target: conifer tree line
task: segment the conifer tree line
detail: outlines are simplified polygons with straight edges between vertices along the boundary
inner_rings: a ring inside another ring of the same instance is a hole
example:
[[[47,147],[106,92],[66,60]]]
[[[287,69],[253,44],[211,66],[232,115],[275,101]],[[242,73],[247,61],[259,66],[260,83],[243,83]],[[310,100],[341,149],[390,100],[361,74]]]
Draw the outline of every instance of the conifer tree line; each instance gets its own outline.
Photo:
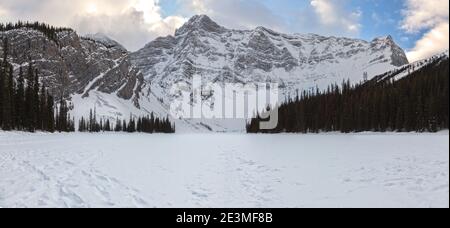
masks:
[[[73,30],[69,28],[55,27],[44,23],[34,22],[25,22],[19,21],[15,23],[5,23],[7,24],[0,23],[0,32],[8,31],[16,29],[25,28],[33,29],[42,32],[48,39],[53,41],[58,44],[58,40],[57,33],[65,31],[73,31]]]
[[[7,39],[2,39],[3,51],[3,55],[0,61],[0,129],[7,131],[14,130],[34,132],[37,130],[50,132],[59,131],[74,131],[73,122],[69,117],[67,106],[65,101],[61,99],[58,110],[55,106],[54,98],[50,95],[45,86],[40,84],[39,73],[33,66],[31,61],[26,68],[20,67],[17,79],[14,76],[14,68],[8,61],[8,52],[9,48]]]
[[[259,124],[262,120],[259,114],[247,124],[247,133],[278,133],[282,132],[295,133],[314,133],[336,131],[347,133],[351,132],[374,131],[380,132],[391,131],[408,132],[412,131],[421,132],[434,132],[449,128],[449,59],[442,57],[434,60],[427,65],[405,77],[396,81],[392,78],[387,78],[383,80],[379,78],[353,86],[348,82],[344,82],[341,87],[335,85],[331,86],[325,91],[305,92],[294,99],[290,99],[279,107],[279,119],[278,128],[271,130],[259,130]]]
[[[155,117],[152,112],[151,115],[137,118],[131,117],[128,121],[117,118],[114,124],[108,119],[104,120],[102,119],[98,120],[96,116],[97,116],[96,111],[91,109],[90,114],[88,120],[83,117],[79,120],[78,132],[83,132],[125,132],[132,133],[136,132],[145,133],[175,133],[175,127],[170,121],[168,117],[162,119]]]

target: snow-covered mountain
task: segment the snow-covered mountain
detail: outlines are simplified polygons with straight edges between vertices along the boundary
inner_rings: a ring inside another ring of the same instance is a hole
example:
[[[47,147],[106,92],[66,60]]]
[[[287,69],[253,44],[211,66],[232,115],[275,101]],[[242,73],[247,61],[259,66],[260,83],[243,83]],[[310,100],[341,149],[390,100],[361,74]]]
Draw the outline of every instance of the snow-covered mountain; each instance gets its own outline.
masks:
[[[362,80],[365,71],[370,78],[408,63],[405,53],[393,40],[390,36],[375,39],[371,42],[355,39],[332,37],[327,37],[311,34],[302,35],[298,34],[290,35],[279,33],[263,27],[259,27],[253,30],[234,30],[225,28],[219,25],[205,15],[192,17],[186,24],[176,31],[175,36],[161,37],[147,44],[143,49],[131,54],[131,60],[135,66],[139,68],[144,75],[145,80],[151,82],[154,89],[162,91],[162,97],[174,82],[191,80],[193,74],[201,75],[205,82],[232,82],[236,83],[275,82],[279,83],[284,92],[292,92],[298,89],[307,89],[311,87],[325,87],[332,83],[339,82],[345,79],[349,79],[354,82]]]
[[[317,87],[324,88],[330,84],[349,79],[353,82],[359,82],[365,78],[370,79],[385,72],[394,70],[408,63],[405,53],[393,40],[390,36],[377,38],[369,42],[364,40],[334,37],[326,37],[313,34],[282,34],[260,26],[253,30],[233,30],[219,25],[206,16],[195,16],[175,32],[174,36],[161,37],[152,41],[136,52],[130,53],[120,44],[102,34],[98,34],[81,37],[71,30],[59,32],[55,42],[42,33],[36,30],[24,28],[1,32],[0,36],[8,38],[13,49],[9,60],[15,64],[17,73],[19,66],[26,66],[30,58],[40,70],[44,83],[51,88],[52,93],[58,97],[63,95],[73,103],[72,115],[77,117],[86,116],[94,106],[100,116],[113,119],[117,117],[126,118],[131,114],[142,115],[152,112],[165,116],[169,114],[170,102],[177,97],[168,92],[174,83],[185,82],[190,86],[193,75],[201,75],[203,82],[240,83],[274,82],[279,84],[281,96],[287,97],[300,90],[306,90]],[[229,131],[232,124],[207,120],[177,120],[177,131],[181,128],[202,130]],[[243,130],[244,126],[242,120],[231,129]]]
[[[206,15],[195,16],[175,32],[174,36],[161,37],[149,43],[145,47],[130,55],[132,63],[143,72],[145,81],[149,83],[152,95],[163,101],[163,105],[168,106],[177,95],[170,94],[170,88],[176,83],[184,82],[190,86],[193,75],[200,75],[203,82],[236,83],[243,84],[261,82],[271,82],[279,84],[281,98],[294,95],[298,90],[306,90],[318,87],[324,88],[333,83],[349,79],[353,82],[363,81],[364,76],[370,79],[378,75],[409,63],[405,53],[393,40],[391,36],[377,38],[370,42],[364,40],[333,37],[326,37],[313,34],[295,34],[291,35],[279,33],[263,27],[259,27],[253,30],[240,30],[228,29],[217,24]],[[219,131],[226,131],[231,129],[216,121],[202,119],[201,123]],[[242,122],[235,124],[241,129]],[[209,104],[214,104],[213,100],[208,100]]]
[[[376,83],[387,80],[398,80],[411,74],[425,67],[430,66],[436,65],[444,61],[449,59],[449,52],[447,49],[447,51],[437,54],[426,59],[421,60],[411,63],[390,71],[384,73],[373,78],[372,81]]]
[[[107,93],[116,93],[118,97],[125,99],[131,99],[135,93],[134,89],[140,80],[142,83],[142,76],[137,69],[132,66],[129,60],[128,53],[120,44],[111,40],[107,41],[104,39],[99,40],[94,37],[86,38],[78,36],[76,32],[69,30],[58,32],[55,40],[49,38],[47,35],[40,31],[28,28],[19,28],[0,33],[0,37],[7,37],[9,46],[9,62],[14,63],[15,71],[16,75],[21,67],[26,68],[30,62],[39,70],[39,74],[41,78],[41,82],[48,86],[54,96],[69,98],[75,94],[79,94],[85,97],[89,96],[88,91],[95,90]]]
[[[120,49],[125,52],[127,52],[127,49],[124,47],[118,42],[112,39],[106,35],[102,33],[98,33],[94,34],[88,34],[84,36],[83,37],[83,38],[93,40],[91,41],[98,42],[109,48],[115,48]]]
[[[129,60],[129,52],[117,42],[101,34],[90,35],[83,37],[79,36],[75,31],[68,29],[56,32],[56,38],[50,36],[43,31],[36,29],[23,27],[0,32],[0,37],[8,40],[9,51],[8,60],[14,65],[15,75],[19,75],[20,67],[27,73],[28,63],[32,62],[34,68],[38,69],[42,84],[46,85],[57,99],[63,97],[71,103],[71,115],[80,118],[89,114],[89,110],[95,107],[99,109],[99,116],[112,119],[117,117],[128,118],[130,113],[137,113],[139,105],[139,91],[144,85],[143,77],[139,70],[133,66]],[[2,46],[0,52],[3,56]]]

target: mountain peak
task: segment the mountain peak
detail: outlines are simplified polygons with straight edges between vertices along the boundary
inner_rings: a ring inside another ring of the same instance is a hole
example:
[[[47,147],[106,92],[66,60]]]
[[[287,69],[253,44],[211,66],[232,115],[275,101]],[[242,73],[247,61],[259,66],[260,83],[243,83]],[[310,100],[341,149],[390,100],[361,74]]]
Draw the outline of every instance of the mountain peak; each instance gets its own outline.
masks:
[[[209,16],[205,15],[196,15],[192,17],[191,17],[188,22],[189,23],[203,23],[207,22],[205,23],[213,22],[211,18]]]
[[[378,37],[373,40],[372,42],[376,42],[391,43],[395,43],[395,42],[392,36],[391,35],[387,35],[387,36]]]
[[[409,62],[403,49],[396,43],[391,35],[387,35],[389,36],[379,37],[374,39],[371,43],[371,45],[372,49],[377,50],[385,49],[387,47],[392,51],[391,60],[393,65],[396,66],[402,66],[408,64],[409,64]]]
[[[198,30],[204,30],[210,32],[212,32],[221,33],[225,31],[225,28],[219,25],[206,15],[195,15],[186,22],[181,28],[177,29],[175,35],[182,35],[191,31]]]

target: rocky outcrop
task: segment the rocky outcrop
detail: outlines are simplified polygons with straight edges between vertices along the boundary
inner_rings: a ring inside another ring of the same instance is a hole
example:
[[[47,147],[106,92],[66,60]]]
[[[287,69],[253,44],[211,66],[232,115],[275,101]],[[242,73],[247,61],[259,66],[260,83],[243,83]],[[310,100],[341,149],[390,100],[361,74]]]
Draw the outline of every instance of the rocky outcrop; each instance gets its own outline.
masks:
[[[58,33],[56,41],[50,40],[42,32],[28,28],[21,28],[0,33],[0,37],[7,38],[9,42],[10,56],[10,61],[15,65],[15,73],[18,74],[19,68],[27,66],[31,62],[39,72],[42,81],[50,90],[53,95],[57,97],[61,97],[70,98],[72,94],[79,94],[83,93],[88,96],[89,91],[95,89],[109,94],[117,92],[119,96],[125,99],[131,99],[133,92],[129,88],[136,88],[137,85],[130,86],[131,82],[138,83],[137,78],[142,77],[137,69],[132,66],[128,58],[128,52],[121,45],[114,41],[98,35],[86,37],[81,37],[75,32],[71,30],[63,31]]]

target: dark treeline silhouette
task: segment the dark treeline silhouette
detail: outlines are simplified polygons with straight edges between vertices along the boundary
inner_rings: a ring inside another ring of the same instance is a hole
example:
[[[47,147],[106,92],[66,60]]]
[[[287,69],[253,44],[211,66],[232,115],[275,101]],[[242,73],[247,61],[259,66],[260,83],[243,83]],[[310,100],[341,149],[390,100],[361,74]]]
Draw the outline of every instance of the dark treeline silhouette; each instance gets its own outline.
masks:
[[[19,21],[15,23],[5,23],[7,24],[0,23],[0,31],[6,31],[23,28],[35,29],[43,33],[48,39],[53,41],[58,44],[58,39],[57,34],[58,32],[67,31],[73,31],[72,29],[68,28],[55,27],[44,23],[34,22],[25,22]]]
[[[54,98],[48,92],[45,86],[39,84],[39,75],[37,70],[33,68],[33,64],[30,62],[25,70],[21,67],[16,81],[14,78],[14,71],[13,67],[8,61],[8,52],[9,48],[7,39],[2,39],[3,50],[3,55],[0,61],[0,126],[2,130],[8,131],[13,130],[28,131],[33,132],[37,130],[50,132],[59,131],[73,131],[73,121],[71,121],[65,101],[61,100],[57,114],[55,119],[55,109]]]
[[[128,122],[126,120],[116,119],[115,124],[111,123],[109,119],[97,121],[96,109],[90,111],[90,115],[88,119],[82,118],[80,119],[78,128],[79,132],[109,132],[113,131],[118,132],[125,132],[132,133],[136,132],[149,133],[175,133],[175,126],[171,124],[168,118],[162,119],[155,117],[153,113],[149,116],[136,118],[131,117]]]
[[[351,132],[372,131],[382,132],[387,131],[401,131],[434,132],[449,128],[449,62],[448,58],[441,57],[430,60],[427,65],[421,65],[420,70],[406,69],[412,72],[410,75],[395,81],[393,76],[398,75],[399,71],[393,74],[377,77],[370,81],[353,86],[348,82],[344,82],[340,88],[336,85],[331,86],[325,91],[305,92],[294,99],[290,99],[279,107],[279,123],[277,128],[272,130],[263,130],[259,129],[261,118],[259,114],[247,124],[247,133],[279,133],[283,132],[294,133],[312,133],[336,131],[347,133]]]

